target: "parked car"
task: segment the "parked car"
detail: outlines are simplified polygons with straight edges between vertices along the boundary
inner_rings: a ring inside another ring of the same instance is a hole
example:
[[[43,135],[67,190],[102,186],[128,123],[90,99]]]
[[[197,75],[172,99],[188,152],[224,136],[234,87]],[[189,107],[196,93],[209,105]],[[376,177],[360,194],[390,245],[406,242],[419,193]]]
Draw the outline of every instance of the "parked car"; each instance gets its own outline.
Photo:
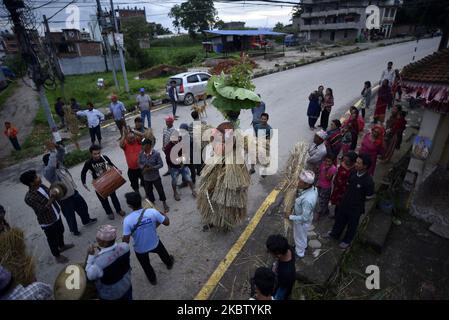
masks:
[[[294,46],[298,46],[300,44],[299,37],[293,34],[290,34],[286,36],[284,40],[284,45],[287,47]]]
[[[208,80],[210,79],[211,75],[206,72],[186,72],[170,77],[167,83],[166,90],[167,98],[168,96],[168,90],[172,81],[176,81],[176,85],[179,99],[182,102],[186,105],[190,105],[194,103],[194,100],[196,96],[205,94],[206,92]]]
[[[16,76],[12,70],[6,66],[1,66],[1,69],[5,77],[11,80],[15,79],[16,77]]]

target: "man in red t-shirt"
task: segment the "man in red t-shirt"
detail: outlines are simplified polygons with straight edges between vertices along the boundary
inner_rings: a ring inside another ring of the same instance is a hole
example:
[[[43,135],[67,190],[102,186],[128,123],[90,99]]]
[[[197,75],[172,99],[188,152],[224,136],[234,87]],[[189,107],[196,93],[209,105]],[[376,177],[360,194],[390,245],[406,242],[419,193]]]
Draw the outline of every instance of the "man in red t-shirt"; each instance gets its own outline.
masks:
[[[120,146],[124,151],[128,167],[128,175],[132,188],[135,192],[139,192],[139,178],[142,186],[143,184],[143,179],[140,167],[139,168],[138,158],[142,148],[140,139],[136,138],[135,134],[129,131],[125,130],[123,137],[120,142]]]
[[[18,129],[13,126],[12,126],[10,122],[5,122],[5,128],[4,133],[9,139],[15,150],[21,150],[20,144],[19,143],[17,137]]]

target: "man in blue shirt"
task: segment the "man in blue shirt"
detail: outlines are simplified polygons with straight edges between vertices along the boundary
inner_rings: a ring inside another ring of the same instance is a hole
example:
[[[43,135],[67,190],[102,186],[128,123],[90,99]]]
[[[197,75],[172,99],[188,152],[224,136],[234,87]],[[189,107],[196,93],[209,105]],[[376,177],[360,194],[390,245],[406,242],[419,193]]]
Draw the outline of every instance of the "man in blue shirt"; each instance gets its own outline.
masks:
[[[174,257],[167,252],[157,233],[157,227],[161,224],[168,226],[170,223],[169,219],[165,214],[153,209],[142,209],[142,200],[140,194],[135,192],[124,194],[128,205],[133,211],[129,215],[125,217],[123,225],[123,241],[129,243],[132,236],[134,244],[134,249],[136,256],[144,271],[148,279],[153,286],[157,284],[156,275],[153,268],[150,263],[149,252],[157,253],[162,261],[167,267],[168,270],[172,269],[174,262]]]
[[[124,104],[120,101],[118,101],[118,99],[116,95],[112,95],[111,98],[110,110],[113,116],[115,122],[120,132],[121,137],[117,140],[121,140],[123,136],[123,129],[126,124],[125,118],[125,114],[126,110]]]
[[[251,109],[251,110],[253,117],[252,124],[255,131],[256,131],[255,126],[256,125],[260,122],[260,120],[262,113],[265,113],[266,106],[264,102],[262,100],[258,106]],[[257,95],[260,97],[260,94]]]

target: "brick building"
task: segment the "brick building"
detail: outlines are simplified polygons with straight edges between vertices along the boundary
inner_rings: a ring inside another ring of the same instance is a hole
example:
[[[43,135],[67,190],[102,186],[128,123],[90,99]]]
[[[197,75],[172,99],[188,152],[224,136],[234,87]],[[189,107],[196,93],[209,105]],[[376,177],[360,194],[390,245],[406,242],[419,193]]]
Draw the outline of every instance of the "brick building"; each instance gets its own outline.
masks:
[[[56,48],[58,57],[71,57],[94,56],[103,56],[102,42],[86,40],[86,33],[76,29],[64,29],[59,32],[51,32],[50,35],[52,42]]]

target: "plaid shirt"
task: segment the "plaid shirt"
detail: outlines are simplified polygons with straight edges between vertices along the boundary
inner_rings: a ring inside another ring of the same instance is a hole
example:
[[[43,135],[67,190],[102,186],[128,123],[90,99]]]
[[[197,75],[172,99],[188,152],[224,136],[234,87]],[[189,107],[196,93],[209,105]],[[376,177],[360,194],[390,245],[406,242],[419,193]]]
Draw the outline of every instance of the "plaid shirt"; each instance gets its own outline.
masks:
[[[161,147],[165,148],[165,146],[170,142],[170,138],[171,134],[176,130],[174,127],[169,128],[167,127],[163,129],[163,146]]]
[[[60,209],[59,205],[56,200],[53,202],[53,206],[50,207],[47,206],[49,200],[37,190],[29,190],[25,197],[25,203],[33,209],[37,217],[39,223],[42,227],[50,225],[57,221],[59,219],[59,215]],[[49,194],[49,190],[46,186],[42,185],[40,187],[44,189],[47,194]],[[54,207],[56,209],[56,213],[53,208]]]
[[[53,300],[53,292],[52,288],[48,285],[44,283],[40,282],[35,282],[30,285],[26,287],[19,285],[12,291],[12,293],[5,297],[7,301],[8,300]]]

